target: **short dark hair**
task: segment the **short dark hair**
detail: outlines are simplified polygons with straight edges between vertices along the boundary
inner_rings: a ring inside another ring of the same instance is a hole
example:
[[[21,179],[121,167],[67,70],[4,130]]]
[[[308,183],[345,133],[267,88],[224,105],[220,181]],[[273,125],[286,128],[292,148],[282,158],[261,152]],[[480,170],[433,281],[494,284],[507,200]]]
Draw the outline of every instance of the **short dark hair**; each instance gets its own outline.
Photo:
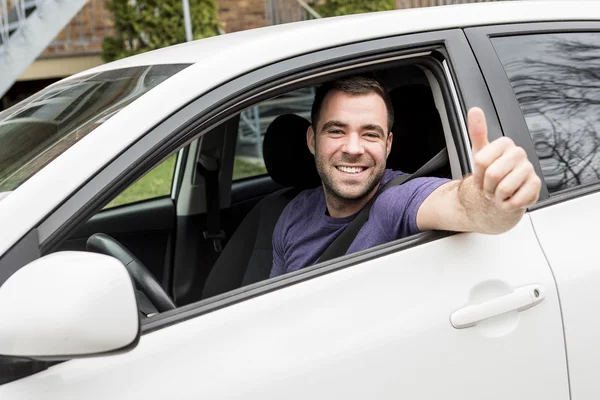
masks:
[[[327,94],[331,91],[337,90],[352,95],[362,95],[374,93],[380,96],[384,101],[387,111],[388,135],[391,130],[394,123],[394,111],[391,99],[383,85],[375,79],[363,76],[352,76],[324,83],[317,88],[311,111],[312,128],[316,131],[316,125],[319,119],[322,104]]]

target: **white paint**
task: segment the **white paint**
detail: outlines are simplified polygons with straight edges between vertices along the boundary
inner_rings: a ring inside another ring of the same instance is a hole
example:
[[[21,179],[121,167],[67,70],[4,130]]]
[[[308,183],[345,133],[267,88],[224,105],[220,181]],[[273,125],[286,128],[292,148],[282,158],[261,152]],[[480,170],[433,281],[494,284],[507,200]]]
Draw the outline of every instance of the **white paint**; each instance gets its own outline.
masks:
[[[17,189],[0,203],[0,222],[12,229],[0,229],[0,254],[2,254],[42,220],[75,190],[87,181],[111,160],[167,116],[207,91],[246,72],[283,59],[338,45],[376,38],[430,30],[509,22],[568,20],[600,20],[600,2],[540,2],[505,2],[410,9],[307,21],[241,32],[178,45],[124,59],[89,70],[81,74],[134,66],[165,63],[198,62],[142,96],[77,143]],[[29,204],[25,212],[14,212],[23,208],[23,204]],[[361,25],[366,29],[355,29]]]
[[[18,270],[0,288],[0,354],[25,357],[42,356],[85,355],[117,350],[134,342],[139,330],[139,320],[136,300],[131,279],[125,267],[116,259],[105,255],[83,252],[57,252],[38,259]]]
[[[600,395],[600,381],[597,373],[600,369],[600,259],[597,251],[600,239],[597,228],[600,224],[600,193],[595,193],[561,203],[533,212],[531,216],[535,230],[555,276],[558,287],[563,315],[571,381],[572,400],[598,399]]]
[[[434,399],[487,400],[526,399],[567,400],[569,396],[560,311],[552,276],[534,236],[529,220],[526,216],[516,228],[502,235],[459,234],[328,274],[233,305],[143,336],[138,347],[129,353],[110,357],[70,361],[29,377],[0,387],[0,398],[22,399],[96,399],[125,398],[135,400],[170,398],[185,399],[362,399]],[[485,328],[454,329],[450,322],[450,314],[468,304],[473,288],[483,288],[480,297],[497,295],[489,288],[502,287],[513,289],[536,283],[547,288],[546,298],[542,303],[524,312],[489,319]]]

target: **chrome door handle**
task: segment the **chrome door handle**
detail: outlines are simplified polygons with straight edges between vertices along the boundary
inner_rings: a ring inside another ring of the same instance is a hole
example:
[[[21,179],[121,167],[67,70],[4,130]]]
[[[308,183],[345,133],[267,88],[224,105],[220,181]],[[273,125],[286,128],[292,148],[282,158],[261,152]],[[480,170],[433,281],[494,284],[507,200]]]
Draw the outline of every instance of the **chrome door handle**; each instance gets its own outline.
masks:
[[[451,322],[454,327],[458,329],[470,327],[486,319],[490,318],[512,311],[523,311],[540,303],[544,300],[546,294],[544,288],[540,285],[529,285],[515,290],[511,293],[479,304],[470,305],[455,312],[451,315]]]

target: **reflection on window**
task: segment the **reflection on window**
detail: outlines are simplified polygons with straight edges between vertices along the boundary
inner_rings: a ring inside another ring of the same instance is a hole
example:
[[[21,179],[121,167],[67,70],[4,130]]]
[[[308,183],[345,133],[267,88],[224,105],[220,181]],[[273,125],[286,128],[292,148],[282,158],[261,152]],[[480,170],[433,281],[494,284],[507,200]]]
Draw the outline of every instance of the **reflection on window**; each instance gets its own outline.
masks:
[[[541,164],[545,181],[551,193],[600,180],[600,33],[561,33],[512,37],[493,38],[492,43],[504,66],[523,112]]]
[[[51,161],[127,105],[166,79],[185,68],[188,65],[154,65],[128,68],[98,73],[68,80],[49,87],[18,104],[0,113],[0,192],[14,190]]]

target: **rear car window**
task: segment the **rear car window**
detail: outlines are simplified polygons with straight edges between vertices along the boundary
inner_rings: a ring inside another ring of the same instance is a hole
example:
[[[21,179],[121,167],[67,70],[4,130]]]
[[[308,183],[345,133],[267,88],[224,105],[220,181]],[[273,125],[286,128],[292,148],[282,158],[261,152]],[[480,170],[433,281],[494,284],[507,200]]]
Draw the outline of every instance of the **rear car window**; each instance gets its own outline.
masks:
[[[60,82],[47,88],[16,105],[0,113],[0,192],[7,192],[15,189],[50,162],[127,105],[162,82],[185,68],[188,64],[141,66],[102,72]]]
[[[266,130],[270,124],[278,115],[292,113],[310,120],[310,112],[316,89],[311,87],[299,89],[265,101],[243,111],[240,116],[240,121],[238,129],[233,175],[233,181],[267,174],[262,152],[263,141]]]
[[[537,152],[546,184],[551,194],[582,185],[600,181],[600,32],[582,33],[555,33],[492,38],[492,43],[504,67],[520,105]]]

